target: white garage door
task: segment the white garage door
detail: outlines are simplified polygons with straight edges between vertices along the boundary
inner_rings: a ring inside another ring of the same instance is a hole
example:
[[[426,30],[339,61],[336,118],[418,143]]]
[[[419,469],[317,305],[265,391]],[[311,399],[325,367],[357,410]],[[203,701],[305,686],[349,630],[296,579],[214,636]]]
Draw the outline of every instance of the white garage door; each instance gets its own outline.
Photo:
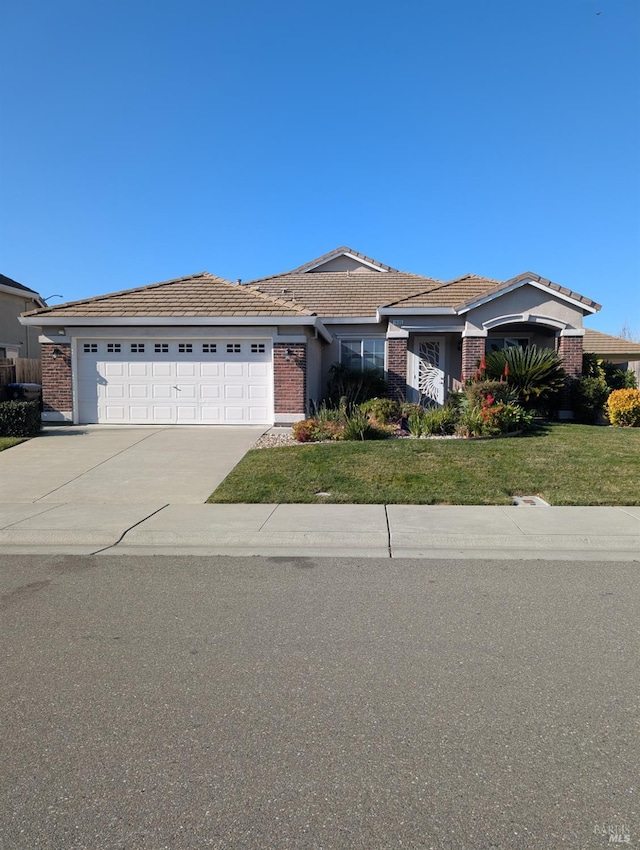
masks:
[[[187,424],[269,424],[273,421],[272,400],[271,340],[253,341],[232,339],[216,340],[115,340],[79,340],[77,348],[77,383],[80,423]]]

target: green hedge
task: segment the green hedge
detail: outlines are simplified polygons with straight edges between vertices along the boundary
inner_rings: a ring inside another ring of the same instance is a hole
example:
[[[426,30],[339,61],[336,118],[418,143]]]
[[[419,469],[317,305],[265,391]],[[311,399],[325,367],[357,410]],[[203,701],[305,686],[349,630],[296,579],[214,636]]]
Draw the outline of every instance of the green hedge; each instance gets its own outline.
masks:
[[[42,426],[39,402],[9,401],[0,403],[0,436],[7,437],[29,437],[36,436],[40,431]]]

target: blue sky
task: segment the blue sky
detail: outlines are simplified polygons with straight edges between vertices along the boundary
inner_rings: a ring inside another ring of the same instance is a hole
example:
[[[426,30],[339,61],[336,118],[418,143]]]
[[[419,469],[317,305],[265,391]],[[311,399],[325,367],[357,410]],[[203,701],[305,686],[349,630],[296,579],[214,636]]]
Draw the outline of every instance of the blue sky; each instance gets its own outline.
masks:
[[[640,334],[640,3],[636,0],[402,0],[395,3],[353,0],[180,0],[14,0],[3,7],[0,271],[46,295],[59,294],[70,300],[206,270],[227,278],[244,280],[288,270],[343,243],[400,269],[448,279],[470,271],[502,280],[529,269],[604,304],[590,327],[617,334],[625,322]]]

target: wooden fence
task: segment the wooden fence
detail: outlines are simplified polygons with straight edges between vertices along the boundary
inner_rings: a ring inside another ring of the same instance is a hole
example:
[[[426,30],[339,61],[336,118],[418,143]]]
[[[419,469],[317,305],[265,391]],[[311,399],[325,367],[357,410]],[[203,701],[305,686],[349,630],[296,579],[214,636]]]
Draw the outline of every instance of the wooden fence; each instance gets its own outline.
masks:
[[[22,358],[12,359],[2,358],[0,361],[0,387],[12,383],[42,383],[42,379],[41,362],[39,358]]]

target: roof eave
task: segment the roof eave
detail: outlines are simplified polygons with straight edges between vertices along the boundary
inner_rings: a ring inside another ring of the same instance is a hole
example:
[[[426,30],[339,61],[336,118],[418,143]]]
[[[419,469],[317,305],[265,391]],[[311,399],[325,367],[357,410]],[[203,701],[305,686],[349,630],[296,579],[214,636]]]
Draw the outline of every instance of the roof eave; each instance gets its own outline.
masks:
[[[377,311],[377,317],[386,316],[400,316],[404,315],[415,316],[423,315],[427,316],[442,315],[456,315],[456,310],[452,307],[408,307],[404,308],[400,307],[380,307]]]
[[[313,327],[329,343],[334,339],[318,316],[304,314],[281,316],[275,315],[253,316],[131,316],[123,317],[101,316],[66,316],[62,314],[51,315],[29,316],[22,315],[18,318],[22,325],[37,327],[68,327],[75,328],[88,327],[175,326],[247,326],[300,325]]]
[[[492,290],[484,295],[463,303],[455,307],[455,312],[461,315],[516,290],[522,286],[529,285],[539,289],[577,307],[587,313],[597,313],[602,306],[594,302],[587,303],[572,297],[539,280],[533,276],[522,279],[514,279],[512,283],[507,283],[496,290]]]
[[[0,283],[0,291],[20,298],[24,301],[32,301],[38,304],[42,308],[47,307],[40,295],[34,291],[27,288],[21,288],[13,287],[7,284]]]

